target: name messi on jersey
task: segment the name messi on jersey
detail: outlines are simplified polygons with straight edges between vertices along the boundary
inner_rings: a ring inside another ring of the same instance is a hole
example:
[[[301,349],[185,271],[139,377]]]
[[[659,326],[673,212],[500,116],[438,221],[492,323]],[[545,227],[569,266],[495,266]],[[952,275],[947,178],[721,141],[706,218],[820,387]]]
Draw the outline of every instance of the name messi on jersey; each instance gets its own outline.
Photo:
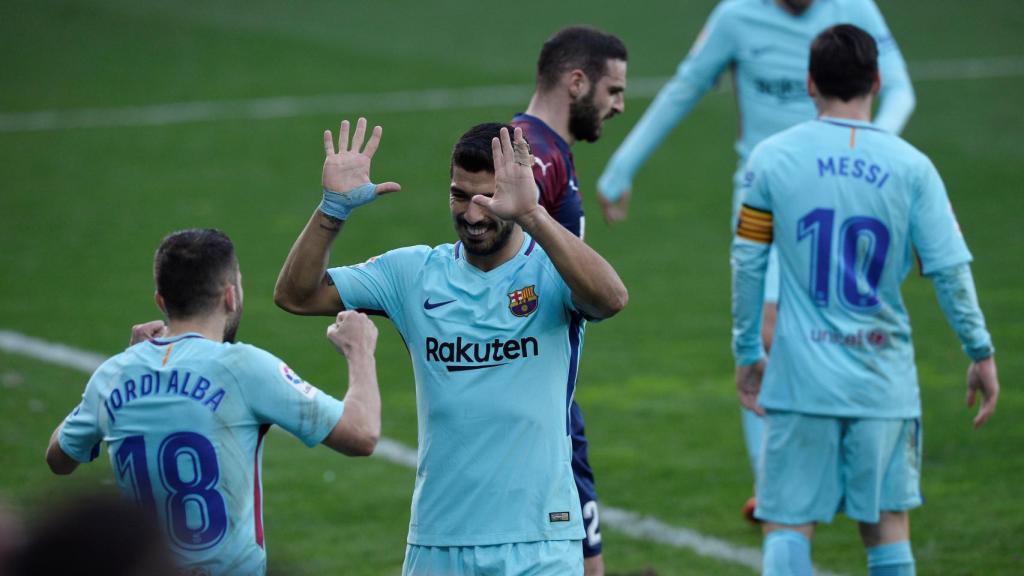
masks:
[[[216,412],[226,394],[223,388],[218,387],[211,392],[211,381],[200,375],[194,375],[188,371],[171,370],[168,376],[157,371],[126,380],[119,386],[115,387],[103,402],[111,422],[116,421],[116,413],[131,403],[150,396],[174,396],[191,399]],[[161,377],[166,376],[166,381]]]
[[[503,341],[497,337],[492,341],[477,342],[469,340],[465,340],[460,336],[454,341],[441,341],[433,337],[426,337],[426,357],[428,361],[461,364],[480,364],[492,362],[500,362],[539,355],[539,344],[535,337],[526,337]]]
[[[877,164],[869,163],[863,159],[844,156],[835,157],[830,156],[817,158],[817,166],[820,178],[827,176],[860,179],[869,184],[873,184],[877,188],[881,190],[891,175]]]

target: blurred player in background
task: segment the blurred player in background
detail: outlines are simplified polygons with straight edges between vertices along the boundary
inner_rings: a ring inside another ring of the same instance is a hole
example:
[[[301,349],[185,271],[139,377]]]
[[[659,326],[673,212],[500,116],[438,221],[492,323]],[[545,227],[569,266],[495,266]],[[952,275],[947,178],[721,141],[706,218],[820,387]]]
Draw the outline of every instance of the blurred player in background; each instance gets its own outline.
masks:
[[[732,251],[734,336],[737,390],[744,406],[765,415],[765,448],[758,474],[756,516],[764,522],[764,574],[811,575],[810,540],[817,522],[830,522],[838,509],[859,523],[871,576],[907,576],[916,572],[909,541],[909,509],[920,506],[921,408],[909,320],[899,290],[917,252],[922,273],[933,281],[941,307],[972,361],[967,376],[969,407],[980,392],[983,401],[973,425],[981,426],[995,411],[999,388],[991,340],[978,304],[969,264],[972,259],[953,214],[942,180],[929,159],[904,141],[870,122],[872,98],[879,92],[878,53],[873,35],[846,23],[825,30],[812,43],[808,87],[820,116],[765,140],[753,150],[745,172],[741,212]],[[767,371],[760,334],[761,304],[770,243],[774,242],[779,255],[782,300],[775,341]]]
[[[326,269],[330,248],[352,210],[399,186],[395,183],[371,184],[370,161],[378,146],[382,129],[375,127],[364,149],[366,121],[360,118],[349,145],[349,122],[342,122],[337,154],[329,131],[325,133],[326,158],[322,175],[323,200],[292,248],[278,278],[274,301],[286,310],[301,314],[333,314],[342,309],[369,309],[388,316],[400,333],[410,353],[416,382],[419,450],[404,574],[428,575],[491,574],[584,574],[581,541],[585,535],[572,471],[569,408],[574,391],[586,319],[608,318],[623,308],[629,295],[612,266],[577,237],[565,229],[540,206],[533,170],[535,162],[520,129],[485,123],[468,130],[455,145],[450,166],[450,210],[459,240],[454,244],[397,248],[362,264]]]
[[[715,8],[687,56],[610,160],[597,183],[605,219],[610,223],[625,219],[634,175],[677,123],[687,115],[727,68],[732,70],[740,120],[740,132],[735,147],[740,159],[734,178],[733,210],[731,222],[735,225],[743,164],[753,147],[768,136],[815,117],[815,106],[805,87],[809,46],[813,38],[826,27],[847,21],[872,33],[879,46],[879,58],[883,87],[874,126],[893,133],[901,132],[916,104],[913,90],[898,46],[873,0],[725,0]],[[778,303],[778,265],[773,251],[770,261],[765,293],[763,332],[766,348],[770,350]],[[743,425],[749,458],[754,469],[760,449],[762,422],[748,411],[743,412]],[[744,509],[749,518],[753,508],[753,498]]]
[[[626,83],[627,50],[619,38],[589,27],[569,27],[558,32],[545,43],[538,58],[536,89],[525,113],[516,114],[511,125],[521,128],[534,156],[533,174],[539,190],[540,204],[565,228],[583,239],[585,226],[582,198],[577,181],[571,148],[577,141],[595,142],[600,136],[603,122],[624,111],[624,94]],[[573,458],[572,463],[587,535],[582,544],[586,576],[604,575],[598,503],[594,477],[588,458],[588,446],[582,413],[577,402],[573,398],[570,409]]]
[[[234,342],[242,311],[241,273],[232,242],[221,231],[193,229],[173,233],[164,239],[155,256],[156,303],[168,319],[134,327],[130,348],[106,361],[90,378],[80,403],[53,433],[45,458],[56,474],[68,474],[98,456],[100,441],[106,441],[119,488],[147,508],[160,512],[173,548],[193,574],[262,574],[266,571],[260,474],[264,435],[276,423],[311,447],[320,443],[352,456],[372,454],[380,432],[380,401],[374,362],[376,328],[368,318],[356,313],[340,314],[327,331],[328,339],[348,358],[349,388],[342,402],[304,381],[280,359],[256,347]]]

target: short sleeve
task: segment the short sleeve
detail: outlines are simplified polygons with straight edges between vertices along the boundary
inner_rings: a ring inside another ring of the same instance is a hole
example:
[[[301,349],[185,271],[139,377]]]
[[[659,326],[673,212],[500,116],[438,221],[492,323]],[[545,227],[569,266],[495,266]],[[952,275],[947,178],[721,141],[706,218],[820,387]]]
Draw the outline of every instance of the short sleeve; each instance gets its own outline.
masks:
[[[926,164],[911,208],[911,240],[920,258],[922,273],[926,275],[951,266],[970,262],[972,258],[955,217],[943,181],[932,163],[925,159]]]
[[[328,269],[328,273],[335,284],[345,309],[382,313],[390,317],[397,322],[407,289],[424,263],[431,249],[426,246],[415,246],[393,250],[359,264]]]
[[[100,426],[100,412],[103,408],[96,384],[97,377],[95,373],[87,385],[80,403],[65,419],[58,437],[59,444],[62,451],[77,462],[83,463],[90,462],[98,457],[100,446],[104,433]]]
[[[239,384],[253,413],[261,423],[278,425],[301,440],[305,444],[311,447],[323,441],[341,418],[344,410],[344,403],[317,388],[300,377],[284,362],[266,351],[247,345],[240,345],[235,365],[239,367],[238,373],[244,380]]]

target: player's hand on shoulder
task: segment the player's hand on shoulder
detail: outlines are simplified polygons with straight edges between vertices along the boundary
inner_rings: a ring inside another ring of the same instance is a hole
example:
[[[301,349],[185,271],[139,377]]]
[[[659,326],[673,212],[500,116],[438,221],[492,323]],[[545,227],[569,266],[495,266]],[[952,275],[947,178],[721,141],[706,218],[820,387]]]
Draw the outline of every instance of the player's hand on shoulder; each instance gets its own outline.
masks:
[[[617,200],[609,200],[602,194],[598,194],[598,198],[606,224],[612,225],[625,220],[628,215],[628,207],[630,198],[631,190],[627,189],[621,194]]]
[[[974,428],[982,426],[995,412],[1000,389],[996,364],[994,357],[990,357],[972,363],[968,369],[967,378],[967,391],[966,402],[968,407],[973,407],[976,401],[977,394],[980,393],[982,398],[979,410],[973,421]]]
[[[141,324],[133,325],[131,331],[129,346],[145,341],[163,336],[166,331],[166,326],[163,320],[154,320]]]
[[[363,355],[372,355],[375,349],[378,333],[377,328],[367,315],[359,312],[351,311],[343,311],[338,314],[335,321],[327,329],[327,337],[338,350],[348,358]]]
[[[368,141],[364,145],[367,123],[366,118],[359,118],[350,139],[350,124],[348,120],[342,121],[339,128],[337,151],[335,151],[333,136],[330,130],[326,130],[323,136],[324,140],[325,158],[322,175],[322,188],[337,193],[347,193],[371,182],[370,175],[371,161],[380,144],[382,129],[379,125],[373,127]],[[375,186],[374,195],[379,195],[400,190],[400,185],[394,182],[386,182]]]
[[[505,128],[500,129],[500,137],[492,139],[492,149],[495,171],[495,191],[492,198],[479,194],[473,196],[472,201],[482,206],[499,218],[513,220],[527,215],[534,209],[543,210],[538,203],[539,194],[533,172],[534,160],[527,142],[523,136],[522,129],[517,127],[511,136]]]
[[[762,359],[755,363],[747,365],[736,365],[735,376],[738,396],[741,403],[744,407],[762,416],[764,415],[764,409],[757,403],[766,364],[766,361]]]

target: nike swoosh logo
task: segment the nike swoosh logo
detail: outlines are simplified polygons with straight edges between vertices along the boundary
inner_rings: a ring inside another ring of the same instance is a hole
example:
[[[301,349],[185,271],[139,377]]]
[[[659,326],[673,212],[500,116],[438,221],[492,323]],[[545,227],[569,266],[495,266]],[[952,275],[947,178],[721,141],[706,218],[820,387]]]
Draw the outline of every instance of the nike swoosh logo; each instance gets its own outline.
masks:
[[[455,299],[441,302],[431,303],[428,297],[424,302],[423,306],[425,310],[431,310],[451,303],[456,301]]]

